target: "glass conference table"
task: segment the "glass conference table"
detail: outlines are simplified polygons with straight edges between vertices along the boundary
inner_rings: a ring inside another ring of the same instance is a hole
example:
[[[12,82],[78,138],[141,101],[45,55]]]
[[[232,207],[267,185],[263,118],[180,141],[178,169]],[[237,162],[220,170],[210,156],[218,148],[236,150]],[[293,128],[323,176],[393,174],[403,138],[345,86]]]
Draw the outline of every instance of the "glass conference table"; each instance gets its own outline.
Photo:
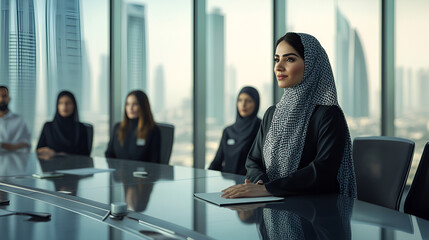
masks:
[[[38,159],[34,153],[16,153],[0,152],[0,201],[9,200],[9,205],[0,205],[0,215],[6,211],[24,212],[31,211],[51,214],[51,219],[42,219],[24,215],[0,216],[0,239],[366,239],[429,239],[429,221],[386,208],[336,195],[290,197],[283,201],[277,202],[220,207],[195,198],[193,193],[217,192],[227,187],[244,181],[244,177],[232,174],[225,174],[215,171],[113,159],[84,157],[80,156],[58,156],[48,159]],[[98,169],[98,173],[65,174],[61,177],[38,179],[31,174],[81,168]],[[127,216],[120,219],[111,218],[109,214],[111,202],[125,202],[129,208]],[[147,175],[133,176],[135,171],[145,171]]]

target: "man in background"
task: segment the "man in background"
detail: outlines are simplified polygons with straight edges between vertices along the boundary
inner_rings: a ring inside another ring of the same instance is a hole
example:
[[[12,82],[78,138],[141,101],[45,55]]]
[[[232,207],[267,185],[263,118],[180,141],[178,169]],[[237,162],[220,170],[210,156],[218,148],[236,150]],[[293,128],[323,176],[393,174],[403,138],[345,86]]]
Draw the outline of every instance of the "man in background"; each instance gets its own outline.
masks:
[[[0,150],[4,150],[13,151],[20,149],[29,149],[31,145],[31,136],[22,118],[18,115],[13,113],[8,109],[8,105],[10,101],[9,92],[8,88],[5,86],[0,86]]]

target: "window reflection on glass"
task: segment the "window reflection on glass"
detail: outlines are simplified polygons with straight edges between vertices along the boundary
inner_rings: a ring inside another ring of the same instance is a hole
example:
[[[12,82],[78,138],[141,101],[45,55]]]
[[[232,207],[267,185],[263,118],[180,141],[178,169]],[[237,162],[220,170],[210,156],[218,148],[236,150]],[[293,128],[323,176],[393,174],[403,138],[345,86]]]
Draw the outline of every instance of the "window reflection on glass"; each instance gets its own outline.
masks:
[[[210,164],[214,157],[218,148],[223,128],[234,123],[237,113],[236,106],[238,94],[241,88],[245,86],[254,86],[260,94],[261,102],[258,116],[261,118],[268,107],[272,105],[273,58],[272,45],[272,6],[270,1],[244,0],[229,1],[215,0],[207,0],[206,5],[207,43],[207,96],[206,121],[207,125],[206,140],[206,166]]]
[[[11,110],[23,116],[32,133],[33,147],[37,142],[43,123],[52,120],[56,109],[56,102],[57,94],[62,90],[70,90],[75,94],[78,105],[81,121],[93,124],[95,128],[93,151],[93,155],[103,155],[108,139],[108,94],[109,22],[109,1],[105,0],[84,1],[76,0],[67,1],[51,0],[0,0],[1,13],[0,36],[0,83],[9,86],[12,100],[10,106]]]
[[[127,93],[136,89],[143,90],[148,95],[155,121],[175,125],[174,141],[170,164],[176,165],[193,166],[192,124],[192,10],[191,1],[179,0],[168,1],[150,0],[122,0],[122,81],[122,100],[124,104]]]
[[[339,102],[346,116],[352,138],[359,136],[380,134],[380,103],[381,71],[380,58],[381,26],[380,1],[372,1],[368,0],[358,2],[346,0],[341,1],[326,1],[322,2],[314,0],[287,0],[286,11],[286,21],[287,31],[305,32],[315,36],[324,47],[330,59],[334,74]]]
[[[424,146],[429,140],[429,96],[427,92],[429,88],[429,65],[427,58],[429,51],[427,44],[429,41],[429,34],[424,30],[429,21],[429,17],[427,13],[429,10],[429,2],[422,0],[411,3],[403,0],[395,0],[395,66],[396,70],[395,75],[395,132],[396,136],[410,139],[416,143],[413,162],[410,171],[407,184],[411,184],[413,178],[422,154]]]

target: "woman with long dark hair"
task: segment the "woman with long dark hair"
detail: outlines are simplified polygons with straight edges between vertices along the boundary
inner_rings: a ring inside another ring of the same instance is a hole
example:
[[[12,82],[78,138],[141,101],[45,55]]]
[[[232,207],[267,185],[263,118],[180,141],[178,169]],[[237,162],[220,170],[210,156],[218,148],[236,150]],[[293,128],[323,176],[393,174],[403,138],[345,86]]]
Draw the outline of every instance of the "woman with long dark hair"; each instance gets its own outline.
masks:
[[[78,107],[74,95],[68,91],[63,91],[59,93],[56,104],[57,108],[55,116],[52,122],[46,122],[41,133],[37,147],[37,153],[42,156],[51,156],[59,153],[63,154],[90,155],[90,148],[89,148],[87,131],[86,127],[79,121]]]
[[[109,158],[115,158],[160,163],[160,147],[161,143],[160,130],[156,125],[153,118],[148,98],[144,92],[139,90],[136,90],[131,92],[127,95],[123,120],[114,126],[105,156]]]
[[[247,173],[245,183],[233,186],[224,190],[223,197],[229,198],[259,196],[287,196],[311,194],[339,194],[351,197],[356,197],[355,178],[351,153],[351,140],[346,120],[337,100],[334,78],[327,54],[316,38],[310,35],[301,33],[288,33],[278,40],[276,46],[274,72],[277,78],[278,86],[284,89],[284,93],[280,101],[266,111],[254,143],[249,153],[246,163]]]

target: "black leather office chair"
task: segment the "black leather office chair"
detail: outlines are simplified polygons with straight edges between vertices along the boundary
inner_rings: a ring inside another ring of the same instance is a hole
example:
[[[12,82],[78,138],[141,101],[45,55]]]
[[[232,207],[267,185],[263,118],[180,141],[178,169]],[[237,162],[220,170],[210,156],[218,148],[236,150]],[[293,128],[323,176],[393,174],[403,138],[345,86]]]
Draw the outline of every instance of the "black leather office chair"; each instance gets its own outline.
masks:
[[[170,124],[162,123],[157,123],[157,125],[160,129],[161,135],[161,149],[160,158],[161,164],[169,164],[169,160],[171,155],[174,139],[174,126]]]
[[[405,201],[404,206],[404,212],[410,214],[429,220],[429,141],[425,146],[424,150],[411,186],[408,194]]]
[[[399,204],[406,182],[410,167],[414,149],[415,143],[409,140],[400,138],[392,137],[376,136],[378,137],[358,137],[354,139],[353,146],[353,159],[355,168],[357,188],[357,199],[379,205],[392,209],[399,210]]]
[[[82,124],[86,127],[87,131],[88,143],[89,154],[91,154],[92,146],[93,142],[93,138],[94,132],[93,125],[86,123],[84,123]]]

